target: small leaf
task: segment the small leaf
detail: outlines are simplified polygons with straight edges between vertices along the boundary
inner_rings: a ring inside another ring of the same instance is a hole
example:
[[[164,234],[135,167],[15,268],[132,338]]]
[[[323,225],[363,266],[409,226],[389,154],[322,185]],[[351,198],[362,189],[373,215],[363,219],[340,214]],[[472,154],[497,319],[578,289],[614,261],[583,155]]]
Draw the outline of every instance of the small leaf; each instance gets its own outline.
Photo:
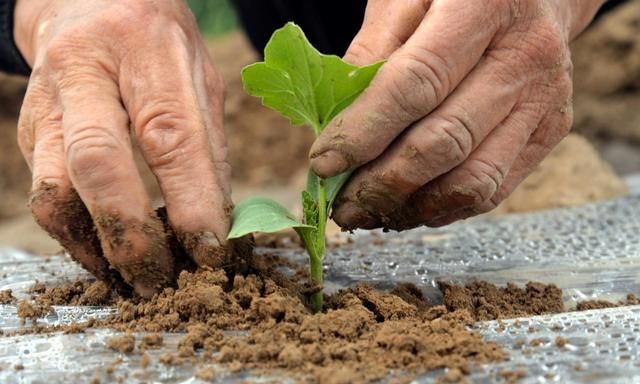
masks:
[[[257,232],[273,233],[288,228],[300,229],[301,228],[314,228],[314,227],[300,223],[285,207],[270,199],[262,197],[254,197],[246,199],[241,202],[234,208],[232,216],[232,224],[228,239],[233,239],[238,238],[250,233]]]
[[[279,112],[286,117],[295,125],[309,124],[318,136],[325,126],[340,112],[354,101],[370,83],[383,62],[379,62],[363,67],[355,66],[347,63],[337,56],[321,54],[309,43],[302,30],[293,23],[288,23],[274,33],[265,48],[265,60],[245,67],[242,72],[242,78],[245,89],[249,94],[262,98],[263,104]]]

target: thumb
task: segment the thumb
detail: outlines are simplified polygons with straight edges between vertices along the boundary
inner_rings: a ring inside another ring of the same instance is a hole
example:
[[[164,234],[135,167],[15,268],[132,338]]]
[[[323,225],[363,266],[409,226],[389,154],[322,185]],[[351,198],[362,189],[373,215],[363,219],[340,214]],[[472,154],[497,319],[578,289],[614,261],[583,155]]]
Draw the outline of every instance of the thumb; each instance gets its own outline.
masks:
[[[432,0],[369,0],[366,9],[363,24],[350,45],[344,57],[345,61],[360,66],[372,63],[387,58],[397,49],[403,45],[416,30],[430,6]]]

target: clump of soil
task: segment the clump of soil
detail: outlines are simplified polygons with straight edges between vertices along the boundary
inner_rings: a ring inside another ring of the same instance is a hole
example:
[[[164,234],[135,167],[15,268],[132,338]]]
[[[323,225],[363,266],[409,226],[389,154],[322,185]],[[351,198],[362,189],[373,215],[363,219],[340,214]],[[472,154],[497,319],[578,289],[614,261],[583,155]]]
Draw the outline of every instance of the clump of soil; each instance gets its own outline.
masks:
[[[556,347],[563,348],[566,346],[567,342],[566,338],[565,338],[562,336],[557,336],[555,340]]]
[[[0,293],[0,304],[14,304],[16,301],[15,297],[13,297],[12,292],[13,291],[9,289],[7,290],[1,290]]]
[[[38,319],[43,317],[47,315],[51,310],[51,306],[46,304],[32,304],[25,300],[21,300],[18,304],[17,310],[17,314],[22,320],[30,319],[34,322]]]
[[[564,312],[561,289],[553,284],[547,285],[535,282],[529,282],[524,289],[519,287],[512,283],[508,283],[506,287],[499,287],[483,281],[473,281],[464,286],[442,282],[438,283],[444,296],[444,303],[449,311],[468,310],[476,320],[482,321],[535,315],[559,313]]]
[[[597,309],[611,308],[615,307],[631,305],[636,305],[640,304],[640,300],[633,294],[628,294],[626,300],[623,300],[616,303],[610,301],[602,300],[591,300],[581,301],[577,303],[576,310],[581,311]]]
[[[497,214],[532,211],[581,205],[589,203],[608,200],[624,195],[627,190],[625,183],[601,157],[592,145],[582,136],[575,134],[570,134],[545,158],[532,174],[523,181],[516,189],[492,214]]]
[[[76,279],[75,281],[55,287],[47,287],[42,283],[37,282],[28,290],[36,304],[48,306],[55,305],[68,305],[91,306],[106,305],[112,303],[112,290],[109,285],[101,281],[97,281],[93,282]]]
[[[162,335],[157,333],[147,334],[147,335],[143,336],[142,340],[140,343],[139,348],[142,352],[147,349],[155,349],[160,348],[163,344],[164,340]]]
[[[106,346],[108,348],[121,353],[130,353],[134,351],[135,345],[135,336],[132,334],[126,334],[122,336],[113,337],[107,340]]]

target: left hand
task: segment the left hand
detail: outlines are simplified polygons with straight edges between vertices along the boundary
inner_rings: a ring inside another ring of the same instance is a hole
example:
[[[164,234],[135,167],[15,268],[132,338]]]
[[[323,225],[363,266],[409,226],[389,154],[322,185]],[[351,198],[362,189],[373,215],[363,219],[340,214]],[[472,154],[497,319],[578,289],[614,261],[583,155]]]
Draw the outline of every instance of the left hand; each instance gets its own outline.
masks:
[[[362,166],[343,189],[334,206],[334,220],[346,229],[383,227],[400,230],[422,225],[439,226],[493,209],[521,182],[568,132],[572,122],[572,67],[568,44],[590,21],[604,0],[449,0],[415,1],[369,0],[362,28],[352,43],[345,57],[347,61],[361,65],[384,59],[388,60],[369,87],[351,106],[336,117],[311,148],[312,167],[319,176],[328,177]]]

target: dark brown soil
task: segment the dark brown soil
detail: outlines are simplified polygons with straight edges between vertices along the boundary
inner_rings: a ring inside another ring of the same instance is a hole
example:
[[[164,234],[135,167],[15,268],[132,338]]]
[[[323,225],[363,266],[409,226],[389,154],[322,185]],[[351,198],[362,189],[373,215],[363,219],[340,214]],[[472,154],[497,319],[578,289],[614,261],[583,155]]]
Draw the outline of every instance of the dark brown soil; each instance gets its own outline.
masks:
[[[640,300],[633,294],[629,294],[626,299],[617,303],[612,302],[603,300],[589,300],[578,302],[576,308],[577,311],[580,311],[596,309],[600,309],[616,307],[628,305],[636,305],[640,304]]]
[[[510,283],[505,287],[499,287],[483,281],[476,281],[463,286],[440,282],[440,288],[444,295],[444,302],[448,310],[452,311],[464,309],[468,311],[478,320],[488,320],[510,318],[524,316],[547,314],[564,312],[564,307],[562,299],[562,291],[556,286],[552,284],[546,285],[541,283],[529,282],[524,289]]]

